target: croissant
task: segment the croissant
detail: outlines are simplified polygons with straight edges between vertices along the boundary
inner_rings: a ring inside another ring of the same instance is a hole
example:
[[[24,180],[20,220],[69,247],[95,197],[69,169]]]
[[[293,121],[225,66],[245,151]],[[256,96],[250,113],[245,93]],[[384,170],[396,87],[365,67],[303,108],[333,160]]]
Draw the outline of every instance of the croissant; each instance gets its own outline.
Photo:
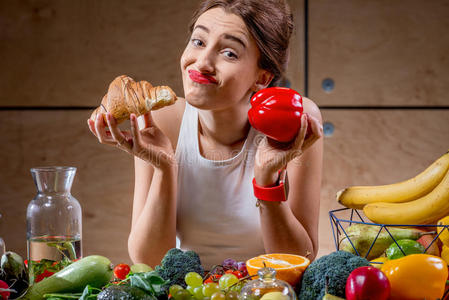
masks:
[[[129,119],[131,112],[138,116],[142,115],[151,110],[156,110],[169,105],[174,104],[177,99],[176,95],[170,87],[166,86],[159,86],[153,87],[148,81],[143,81],[135,82],[130,76],[122,75],[116,78],[110,83],[107,94],[103,98],[99,107],[96,108],[91,115],[90,119],[95,120],[98,114],[102,114],[105,123],[107,125],[105,113],[110,112],[116,120],[117,124]]]

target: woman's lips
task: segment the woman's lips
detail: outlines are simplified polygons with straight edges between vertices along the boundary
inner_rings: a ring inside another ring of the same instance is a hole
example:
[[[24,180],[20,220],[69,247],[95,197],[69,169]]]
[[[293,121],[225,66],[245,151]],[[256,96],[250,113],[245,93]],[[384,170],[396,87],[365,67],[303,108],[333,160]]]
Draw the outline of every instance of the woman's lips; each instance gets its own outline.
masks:
[[[193,70],[188,70],[188,73],[191,80],[197,83],[204,84],[214,84],[218,83],[216,79],[214,77],[207,75],[205,75],[200,72]]]

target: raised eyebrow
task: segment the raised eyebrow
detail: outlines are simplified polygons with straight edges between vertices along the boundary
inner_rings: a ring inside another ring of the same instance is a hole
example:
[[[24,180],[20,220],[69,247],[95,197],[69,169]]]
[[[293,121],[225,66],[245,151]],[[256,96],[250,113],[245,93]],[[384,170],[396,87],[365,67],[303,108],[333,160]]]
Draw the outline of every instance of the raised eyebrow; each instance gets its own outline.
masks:
[[[247,48],[246,43],[244,41],[237,37],[233,35],[228,34],[224,34],[224,38],[230,40],[234,41],[240,44],[245,48]]]

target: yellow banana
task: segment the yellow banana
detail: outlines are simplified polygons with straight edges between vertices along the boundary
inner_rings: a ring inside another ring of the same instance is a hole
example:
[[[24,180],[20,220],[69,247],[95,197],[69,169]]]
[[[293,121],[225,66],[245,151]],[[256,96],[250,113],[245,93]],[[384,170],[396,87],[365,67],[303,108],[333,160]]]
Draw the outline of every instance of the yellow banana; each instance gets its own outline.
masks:
[[[367,204],[363,209],[366,216],[373,222],[381,224],[436,224],[437,221],[443,217],[449,215],[449,172],[447,172],[441,182],[428,194],[418,199],[403,203],[391,203],[379,202]]]
[[[370,186],[355,186],[347,188],[337,192],[336,198],[339,203],[349,208],[362,209],[366,204],[376,202],[381,202],[398,203],[405,202],[417,199],[427,194],[439,184],[449,169],[449,150],[422,172],[416,176],[408,180],[388,185]]]

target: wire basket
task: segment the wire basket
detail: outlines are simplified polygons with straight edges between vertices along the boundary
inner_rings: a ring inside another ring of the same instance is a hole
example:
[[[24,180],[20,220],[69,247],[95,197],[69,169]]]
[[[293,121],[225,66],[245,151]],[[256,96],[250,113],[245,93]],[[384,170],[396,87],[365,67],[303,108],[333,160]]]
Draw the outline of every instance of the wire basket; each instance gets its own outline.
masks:
[[[373,247],[382,231],[386,231],[405,257],[405,252],[398,243],[392,234],[389,229],[394,228],[404,228],[411,227],[428,231],[435,231],[435,236],[425,249],[423,253],[427,253],[429,249],[433,244],[438,243],[438,238],[445,230],[449,230],[449,225],[428,225],[392,224],[378,224],[365,221],[363,213],[355,209],[347,208],[338,209],[329,211],[329,214],[333,237],[336,250],[340,250],[340,241],[343,237],[347,238],[355,252],[358,256],[362,256],[368,258]],[[364,256],[359,253],[346,230],[348,226],[353,224],[361,224],[379,227],[378,228],[377,234],[371,243],[367,252]]]

